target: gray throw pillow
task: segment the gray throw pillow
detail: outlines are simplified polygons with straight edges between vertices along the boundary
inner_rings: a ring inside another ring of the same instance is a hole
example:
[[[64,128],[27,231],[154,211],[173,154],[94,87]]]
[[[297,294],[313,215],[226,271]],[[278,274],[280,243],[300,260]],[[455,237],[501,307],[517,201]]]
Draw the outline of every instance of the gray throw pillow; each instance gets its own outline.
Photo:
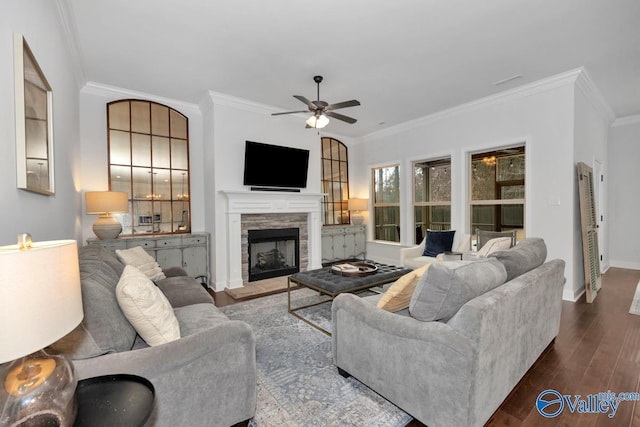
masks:
[[[507,250],[492,253],[488,257],[495,257],[504,265],[507,272],[507,280],[509,281],[516,277],[540,266],[545,262],[547,255],[547,250],[545,242],[542,238],[532,238],[525,238],[515,246]]]
[[[505,268],[497,259],[486,258],[476,261],[436,262],[431,265],[418,284],[411,299],[409,310],[412,317],[422,321],[449,320],[466,303],[472,299],[489,291],[505,283],[507,275]]]

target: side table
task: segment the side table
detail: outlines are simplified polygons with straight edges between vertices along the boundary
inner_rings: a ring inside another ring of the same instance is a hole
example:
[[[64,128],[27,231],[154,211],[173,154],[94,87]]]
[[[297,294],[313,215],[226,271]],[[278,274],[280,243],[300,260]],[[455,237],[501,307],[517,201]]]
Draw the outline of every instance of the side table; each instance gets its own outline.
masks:
[[[117,374],[84,379],[79,381],[76,391],[78,410],[74,425],[74,427],[86,426],[97,427],[128,426],[135,427],[144,425],[153,411],[155,398],[155,389],[151,382],[142,377],[124,374]]]

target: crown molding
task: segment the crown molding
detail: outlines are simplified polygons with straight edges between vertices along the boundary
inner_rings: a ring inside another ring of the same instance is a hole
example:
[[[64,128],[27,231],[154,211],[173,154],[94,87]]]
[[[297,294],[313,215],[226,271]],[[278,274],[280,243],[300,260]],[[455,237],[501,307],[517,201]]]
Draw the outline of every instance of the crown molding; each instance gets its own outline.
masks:
[[[576,82],[576,86],[585,96],[591,104],[603,117],[607,125],[611,125],[615,119],[615,114],[597,87],[591,79],[586,69],[582,68],[582,72],[580,73]]]
[[[485,97],[416,119],[409,121],[384,129],[363,136],[363,141],[370,140],[393,135],[413,129],[421,126],[464,113],[472,112],[488,105],[509,102],[565,86],[574,85],[584,70],[583,66],[575,69],[533,82],[529,84],[510,89],[496,94]]]
[[[57,7],[59,21],[61,24],[67,44],[71,58],[73,72],[77,82],[78,87],[80,90],[87,81],[87,76],[80,48],[77,43],[79,39],[75,19],[75,15],[71,4],[69,0],[56,0],[55,3]]]
[[[157,96],[142,92],[95,82],[89,81],[81,89],[80,93],[110,98],[135,98],[148,100],[167,105],[169,105],[175,108],[194,111],[201,113],[200,105],[179,100]]]
[[[618,118],[611,124],[611,127],[617,127],[629,125],[640,124],[640,114],[636,115],[635,115]]]
[[[227,106],[247,111],[261,113],[270,113],[284,111],[273,106],[230,95],[209,90],[206,97],[202,102],[209,101],[214,105],[220,105]]]

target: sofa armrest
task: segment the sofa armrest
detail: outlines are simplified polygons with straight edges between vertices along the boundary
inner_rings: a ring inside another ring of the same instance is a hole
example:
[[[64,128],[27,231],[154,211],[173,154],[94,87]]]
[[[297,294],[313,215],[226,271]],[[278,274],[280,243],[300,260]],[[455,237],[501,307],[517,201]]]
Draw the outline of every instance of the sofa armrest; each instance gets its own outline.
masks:
[[[250,418],[255,414],[256,388],[255,337],[249,325],[240,321],[228,321],[216,326],[162,345],[124,352],[108,354],[90,359],[73,361],[78,378],[82,379],[97,376],[122,373],[143,376],[153,383],[156,391],[156,404],[150,425],[196,425],[206,419],[213,425],[232,425]]]
[[[400,249],[400,265],[405,267],[405,260],[412,258],[416,258],[423,255],[425,243],[425,239],[419,244],[419,245]]]
[[[445,323],[437,322],[422,322],[412,318],[387,312],[352,294],[340,294],[332,304],[333,348],[334,364],[427,425],[467,425],[471,382],[477,359],[477,351],[471,340],[458,333]]]

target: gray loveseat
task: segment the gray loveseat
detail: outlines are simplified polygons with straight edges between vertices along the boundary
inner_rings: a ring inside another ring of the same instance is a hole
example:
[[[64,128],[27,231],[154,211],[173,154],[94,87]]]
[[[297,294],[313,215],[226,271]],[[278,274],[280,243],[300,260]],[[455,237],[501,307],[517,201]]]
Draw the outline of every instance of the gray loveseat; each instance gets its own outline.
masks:
[[[332,304],[333,354],[335,363],[343,375],[351,375],[429,427],[450,426],[482,426],[492,415],[527,371],[555,338],[559,330],[564,279],[564,260],[553,260],[545,263],[546,247],[541,239],[529,238],[507,251],[497,252],[486,260],[433,263],[416,286],[409,310],[392,314],[376,307],[379,296],[361,298],[350,294],[339,295]]]
[[[81,325],[53,346],[72,358],[78,379],[120,373],[139,375],[152,381],[156,392],[156,405],[147,426],[216,426],[225,427],[245,423],[255,415],[256,390],[255,337],[250,327],[243,322],[230,320],[215,307],[212,298],[196,280],[187,276],[179,267],[165,271],[167,278],[156,283],[172,305],[180,327],[180,339],[151,347],[138,337],[135,330],[120,310],[115,294],[115,289],[124,267],[114,253],[97,245],[80,247],[79,254],[82,295],[85,315]]]

